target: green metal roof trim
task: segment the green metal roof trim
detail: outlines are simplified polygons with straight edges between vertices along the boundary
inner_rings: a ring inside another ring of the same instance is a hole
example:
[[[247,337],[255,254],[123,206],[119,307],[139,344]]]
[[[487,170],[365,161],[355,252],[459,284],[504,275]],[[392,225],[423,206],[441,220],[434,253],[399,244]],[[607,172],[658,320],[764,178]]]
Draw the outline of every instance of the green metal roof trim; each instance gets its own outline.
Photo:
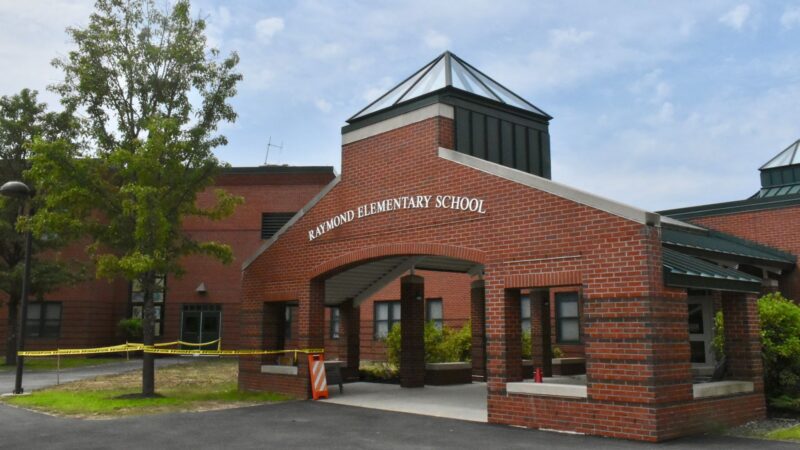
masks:
[[[756,263],[789,267],[795,264],[796,258],[791,254],[726,234],[711,230],[703,231],[687,231],[664,227],[662,231],[662,243],[667,246],[678,247],[685,252],[701,256],[718,257],[749,263]]]
[[[682,253],[669,248],[662,248],[662,260],[665,283],[669,286],[747,292],[760,293],[761,279],[757,277],[732,269],[723,267]]]
[[[658,213],[665,216],[680,220],[688,220],[694,218],[733,214],[773,209],[778,209],[796,206],[800,206],[800,193],[796,194],[786,194],[781,196],[763,197],[754,197],[750,199],[680,208],[660,211]]]

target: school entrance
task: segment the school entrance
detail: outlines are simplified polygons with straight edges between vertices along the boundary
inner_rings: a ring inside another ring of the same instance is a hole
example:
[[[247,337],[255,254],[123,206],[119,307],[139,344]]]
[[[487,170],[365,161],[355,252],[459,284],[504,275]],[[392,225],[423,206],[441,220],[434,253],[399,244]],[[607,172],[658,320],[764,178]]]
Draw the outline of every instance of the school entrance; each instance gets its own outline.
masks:
[[[270,350],[323,348],[326,334],[325,307],[338,306],[342,368],[357,376],[360,358],[358,307],[384,285],[400,278],[401,346],[399,384],[394,390],[353,386],[352,397],[372,398],[373,404],[390,397],[419,407],[420,412],[431,407],[423,398],[433,372],[448,372],[425,363],[425,284],[439,273],[461,273],[470,283],[472,343],[467,373],[485,379],[485,385],[464,383],[485,396],[488,422],[658,442],[723,424],[739,424],[765,415],[756,297],[763,280],[755,275],[794,264],[770,249],[752,246],[709,230],[594,195],[550,180],[549,115],[447,51],[348,120],[342,131],[342,173],[257,250],[243,265],[240,341],[244,347]],[[308,399],[310,390],[307,360],[270,356],[240,358],[240,386],[245,389],[277,391]],[[727,362],[721,378],[695,382],[692,363],[707,355],[705,325],[700,332],[689,298],[710,297],[714,306],[724,311]],[[584,356],[586,373],[557,377],[552,337],[573,343]],[[527,321],[530,350],[528,366],[523,361],[523,325]],[[540,369],[544,383],[526,379],[526,367]],[[460,367],[455,365],[447,376],[458,376]]]

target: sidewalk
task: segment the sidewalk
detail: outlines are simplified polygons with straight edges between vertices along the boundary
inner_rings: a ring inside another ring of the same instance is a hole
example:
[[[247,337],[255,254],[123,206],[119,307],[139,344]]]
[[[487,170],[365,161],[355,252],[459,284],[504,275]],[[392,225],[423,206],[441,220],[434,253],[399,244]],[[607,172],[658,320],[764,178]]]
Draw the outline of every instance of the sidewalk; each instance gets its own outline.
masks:
[[[128,361],[123,360],[119,363],[101,364],[103,365],[63,369],[59,372],[60,384],[104,375],[110,375],[137,370],[141,370],[142,363],[140,359]],[[27,392],[56,385],[58,380],[56,370],[51,371],[43,371],[25,372],[23,378],[23,389]],[[11,393],[14,387],[15,379],[15,371],[0,372],[0,394]],[[158,358],[156,362],[156,368],[186,362],[192,362],[193,358]]]

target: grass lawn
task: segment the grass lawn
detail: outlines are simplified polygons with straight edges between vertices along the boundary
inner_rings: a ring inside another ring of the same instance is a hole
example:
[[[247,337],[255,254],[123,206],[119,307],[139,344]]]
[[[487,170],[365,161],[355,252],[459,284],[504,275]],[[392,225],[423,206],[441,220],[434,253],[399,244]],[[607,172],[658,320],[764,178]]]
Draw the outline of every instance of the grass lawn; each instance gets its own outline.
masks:
[[[766,434],[766,438],[770,439],[781,440],[787,440],[800,442],[800,425],[789,428],[786,428],[778,430],[773,431]]]
[[[60,368],[62,369],[93,366],[114,363],[124,362],[126,358],[97,358],[75,357],[62,357],[60,363]],[[58,363],[57,358],[53,357],[42,357],[32,358],[25,358],[24,365],[26,371],[45,371],[56,370]],[[1,365],[0,372],[11,372],[15,371],[15,366]]]
[[[59,415],[84,418],[104,418],[168,412],[210,410],[289,400],[290,397],[280,394],[260,392],[240,392],[237,387],[238,365],[236,359],[213,359],[156,369],[156,390],[163,397],[146,399],[116,398],[123,395],[141,392],[141,372],[136,372],[92,378],[34,392],[28,396],[7,397],[2,400],[10,404]]]

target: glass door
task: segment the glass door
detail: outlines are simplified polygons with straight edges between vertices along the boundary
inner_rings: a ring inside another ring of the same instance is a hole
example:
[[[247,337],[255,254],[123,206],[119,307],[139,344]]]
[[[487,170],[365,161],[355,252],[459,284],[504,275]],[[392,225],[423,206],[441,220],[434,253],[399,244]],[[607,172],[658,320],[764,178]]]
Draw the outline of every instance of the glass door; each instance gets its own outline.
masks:
[[[201,343],[214,341],[220,338],[221,332],[221,305],[184,305],[183,308],[181,326],[181,340],[185,342],[194,343]],[[202,347],[206,349],[212,350],[217,348],[217,343]]]

